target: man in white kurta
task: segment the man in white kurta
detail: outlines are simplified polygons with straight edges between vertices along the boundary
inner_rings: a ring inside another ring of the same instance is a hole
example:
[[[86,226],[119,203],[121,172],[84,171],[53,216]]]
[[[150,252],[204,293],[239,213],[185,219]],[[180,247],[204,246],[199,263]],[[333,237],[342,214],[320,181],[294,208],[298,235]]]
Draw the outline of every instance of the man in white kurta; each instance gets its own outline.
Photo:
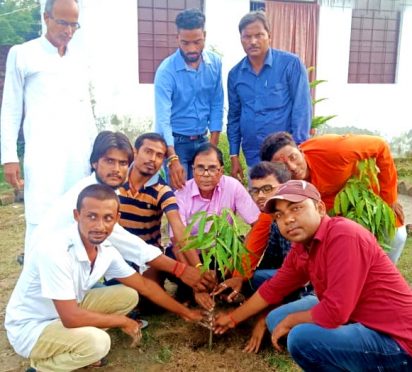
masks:
[[[11,48],[8,56],[1,114],[1,161],[4,166],[5,179],[15,188],[22,188],[23,184],[20,175],[16,141],[22,121],[25,141],[24,168],[24,187],[26,228],[26,243],[30,238],[30,233],[52,203],[75,183],[91,172],[88,161],[94,139],[97,131],[92,113],[85,64],[67,45],[78,27],[78,6],[74,0],[56,0],[50,11],[46,9],[44,15],[47,31],[44,36]]]

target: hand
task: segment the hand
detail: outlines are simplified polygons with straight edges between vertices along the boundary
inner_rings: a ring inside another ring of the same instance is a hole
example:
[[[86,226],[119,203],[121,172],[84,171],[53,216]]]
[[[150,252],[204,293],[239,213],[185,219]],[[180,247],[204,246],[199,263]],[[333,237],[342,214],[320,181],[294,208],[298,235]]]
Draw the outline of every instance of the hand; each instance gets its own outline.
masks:
[[[186,180],[186,176],[185,171],[179,160],[178,159],[171,162],[169,167],[170,183],[173,189],[180,189],[184,187],[185,185]]]
[[[290,331],[292,327],[289,326],[287,322],[287,318],[285,318],[285,319],[281,321],[273,331],[272,333],[271,340],[274,347],[277,351],[283,351],[283,347],[279,344],[279,339],[287,335]]]
[[[404,225],[405,218],[403,209],[402,205],[397,202],[396,202],[391,205],[393,206],[391,206],[395,214],[400,221],[401,224]]]
[[[20,166],[18,162],[15,162],[11,163],[5,163],[3,167],[4,175],[5,180],[12,186],[17,190],[21,190],[24,186],[24,182],[21,178],[20,171]]]
[[[197,303],[205,309],[209,311],[212,311],[214,308],[215,304],[213,300],[208,292],[194,292],[194,296],[196,303]]]
[[[229,314],[219,313],[221,314],[217,314],[215,319],[214,326],[214,332],[217,334],[222,334],[226,332],[229,328],[235,328],[235,324],[231,318],[230,314]]]
[[[243,183],[244,176],[242,167],[241,166],[240,161],[238,156],[232,156],[231,159],[231,176],[238,179],[239,181]]]
[[[182,318],[187,321],[192,322],[198,322],[202,320],[204,318],[203,313],[201,310],[194,310],[186,309],[185,313],[183,315],[182,313]]]
[[[266,328],[265,317],[261,317],[256,323],[253,329],[251,337],[248,342],[243,351],[249,353],[257,353],[259,350]]]
[[[132,343],[131,343],[130,347],[136,347],[139,343],[141,339],[142,336],[141,331],[141,323],[130,318],[124,317],[126,318],[125,323],[125,324],[121,329],[124,333],[128,334],[132,339]]]
[[[180,278],[183,282],[194,289],[198,291],[206,291],[207,287],[202,283],[202,277],[200,272],[197,268],[190,266],[186,266],[186,267],[182,274]]]
[[[206,271],[202,274],[201,283],[208,291],[212,290],[216,285],[217,283],[216,272],[212,270],[207,270],[209,271]]]
[[[229,288],[231,287],[232,291],[225,299],[226,301],[230,303],[234,301],[239,296],[242,285],[243,281],[244,280],[240,277],[235,277],[228,279],[218,285],[212,293],[212,295],[218,295]]]

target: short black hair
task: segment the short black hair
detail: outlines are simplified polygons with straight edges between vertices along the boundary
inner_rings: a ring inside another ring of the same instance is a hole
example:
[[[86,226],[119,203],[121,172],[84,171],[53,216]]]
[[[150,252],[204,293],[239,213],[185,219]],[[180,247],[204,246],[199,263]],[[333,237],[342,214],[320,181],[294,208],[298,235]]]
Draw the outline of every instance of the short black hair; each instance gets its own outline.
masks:
[[[260,151],[260,157],[262,161],[271,161],[275,153],[285,146],[289,145],[293,147],[298,148],[298,147],[293,138],[289,133],[285,132],[279,132],[277,133],[271,134],[266,137],[263,142]]]
[[[284,163],[278,162],[262,161],[251,168],[249,174],[251,179],[262,179],[268,176],[273,175],[279,183],[284,183],[291,179],[291,175],[290,172]]]
[[[188,9],[184,10],[177,15],[175,21],[178,31],[182,29],[187,30],[202,29],[203,31],[205,24],[205,16],[200,9],[191,8],[193,9]]]
[[[102,131],[96,137],[90,157],[90,164],[93,171],[93,163],[95,163],[106,154],[109,150],[114,148],[123,151],[127,152],[128,162],[130,166],[134,158],[133,149],[129,140],[127,136],[120,132]]]
[[[80,211],[83,205],[83,200],[88,197],[96,199],[100,201],[109,200],[115,200],[117,204],[117,212],[120,204],[119,199],[114,190],[110,187],[106,185],[102,184],[93,184],[84,188],[80,193],[77,199],[76,207],[77,211]]]
[[[156,142],[161,142],[165,147],[165,155],[167,152],[167,145],[165,140],[164,137],[157,133],[151,132],[147,133],[145,133],[137,137],[134,146],[136,150],[138,150],[143,146],[144,140],[148,140]]]
[[[257,21],[261,22],[265,30],[270,34],[271,34],[270,28],[271,30],[270,24],[266,16],[265,12],[259,10],[257,11],[253,11],[248,13],[244,16],[240,20],[238,28],[239,28],[239,33],[243,33],[242,32],[248,25]]]
[[[192,163],[193,162],[194,163],[197,156],[201,154],[208,154],[212,152],[216,153],[219,162],[221,166],[224,166],[223,155],[220,149],[216,146],[208,142],[200,146],[196,151],[193,157]]]

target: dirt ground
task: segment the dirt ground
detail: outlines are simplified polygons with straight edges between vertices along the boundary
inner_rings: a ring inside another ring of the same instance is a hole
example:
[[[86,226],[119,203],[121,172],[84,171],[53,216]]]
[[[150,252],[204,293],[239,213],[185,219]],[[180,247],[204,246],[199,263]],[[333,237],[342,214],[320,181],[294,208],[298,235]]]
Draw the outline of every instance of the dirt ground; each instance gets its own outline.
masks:
[[[243,371],[295,371],[299,370],[287,355],[274,353],[267,338],[262,351],[256,355],[244,354],[242,350],[248,338],[251,328],[251,323],[242,324],[235,330],[219,337],[214,336],[214,346],[212,351],[208,350],[208,330],[194,324],[187,323],[170,314],[145,316],[151,325],[143,331],[143,338],[140,346],[135,349],[129,349],[129,338],[117,330],[110,331],[112,342],[112,349],[108,355],[109,365],[100,370],[105,371],[120,371],[124,372],[135,371],[155,372],[212,371],[226,372]],[[5,307],[21,269],[16,260],[17,254],[21,252],[23,247],[24,221],[24,212],[22,204],[15,204],[0,208],[0,323],[0,372],[23,371],[29,366],[28,361],[16,355],[8,343],[3,324]],[[400,200],[405,209],[407,223],[412,224],[412,198],[401,195]],[[411,265],[401,261],[402,272],[407,273]],[[412,242],[409,238],[408,251],[412,249]],[[408,254],[407,262],[412,262],[412,255]]]

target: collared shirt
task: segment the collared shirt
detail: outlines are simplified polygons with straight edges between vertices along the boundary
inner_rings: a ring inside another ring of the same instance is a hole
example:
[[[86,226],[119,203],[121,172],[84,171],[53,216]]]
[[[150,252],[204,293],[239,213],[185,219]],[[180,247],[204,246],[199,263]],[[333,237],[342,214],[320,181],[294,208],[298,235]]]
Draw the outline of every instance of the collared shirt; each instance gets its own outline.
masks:
[[[119,190],[120,206],[121,218],[119,222],[121,226],[131,233],[143,239],[146,243],[161,247],[161,221],[163,213],[178,209],[177,201],[173,192],[160,176],[156,174],[139,190],[136,191],[130,183],[130,178]]]
[[[173,133],[187,136],[202,135],[209,129],[210,132],[221,131],[223,116],[223,92],[221,72],[222,67],[220,57],[212,52],[203,50],[202,60],[197,69],[190,68],[185,62],[178,48],[175,53],[168,57],[161,63],[156,72],[154,84],[155,92],[155,115],[156,131],[163,135],[168,146],[174,146]]]
[[[64,56],[60,56],[57,49],[44,36],[11,48],[8,54],[3,99],[1,110],[1,163],[18,162],[16,141],[22,120],[25,140],[24,176],[25,180],[25,217],[30,224],[37,224],[50,206],[73,185],[84,177],[90,174],[89,158],[97,131],[91,108],[87,73],[88,69],[82,58],[72,51],[69,45]]]
[[[38,246],[44,237],[52,231],[66,228],[74,222],[73,211],[76,207],[77,199],[80,192],[87,186],[99,183],[96,177],[95,172],[76,184],[51,207],[34,231],[31,244],[30,249],[36,252]],[[141,274],[147,267],[147,263],[160,256],[162,253],[158,248],[146,243],[140,238],[132,234],[127,231],[117,223],[114,227],[112,234],[107,239],[120,253],[125,260],[135,263],[139,267]]]
[[[316,136],[301,144],[300,148],[303,152],[310,171],[310,182],[314,184],[320,192],[322,199],[328,210],[333,208],[335,197],[344,186],[350,177],[357,173],[357,165],[359,161],[370,158],[374,158],[379,169],[378,177],[380,189],[374,191],[390,206],[397,201],[397,170],[388,143],[382,138],[377,136],[363,135],[343,135],[328,134],[320,136]],[[398,219],[398,226],[402,225]]]
[[[241,144],[249,168],[260,161],[259,155],[260,147],[266,136],[274,132],[285,131],[290,132],[298,145],[309,137],[309,130],[311,125],[312,105],[306,68],[297,56],[287,52],[273,49],[269,49],[263,67],[259,73],[255,74],[247,56],[243,59],[229,72],[228,81],[228,92],[229,106],[227,132],[230,148],[230,154],[238,155]]]
[[[302,244],[293,244],[291,250],[276,275],[262,285],[259,290],[260,295],[270,304],[279,303],[285,296],[309,281],[311,282],[320,301],[311,311],[313,321],[321,327],[334,328],[352,322],[358,322],[369,328],[388,334],[408,353],[412,356],[412,290],[400,273],[376,241],[375,237],[368,231],[357,223],[341,217],[331,218],[325,215],[307,251]]]
[[[60,318],[52,300],[75,300],[80,304],[87,292],[104,276],[108,278],[122,278],[130,276],[135,272],[123,259],[115,248],[107,241],[103,242],[98,248],[97,256],[92,270],[87,254],[78,232],[77,224],[73,224],[68,230],[56,231],[50,235],[46,236],[38,253],[26,264],[13,292],[6,309],[5,326],[10,343],[17,353],[25,357],[29,357],[31,351],[45,327],[55,320]]]
[[[214,191],[211,199],[206,199],[201,196],[200,191],[194,179],[187,181],[184,188],[176,191],[176,197],[179,208],[179,212],[181,216],[183,223],[187,225],[194,214],[200,211],[205,211],[209,214],[220,214],[223,208],[230,208],[234,213],[239,214],[246,223],[251,224],[257,221],[260,212],[256,205],[242,184],[234,178],[223,175],[220,180]],[[192,231],[194,235],[197,231],[197,227],[195,226]]]

